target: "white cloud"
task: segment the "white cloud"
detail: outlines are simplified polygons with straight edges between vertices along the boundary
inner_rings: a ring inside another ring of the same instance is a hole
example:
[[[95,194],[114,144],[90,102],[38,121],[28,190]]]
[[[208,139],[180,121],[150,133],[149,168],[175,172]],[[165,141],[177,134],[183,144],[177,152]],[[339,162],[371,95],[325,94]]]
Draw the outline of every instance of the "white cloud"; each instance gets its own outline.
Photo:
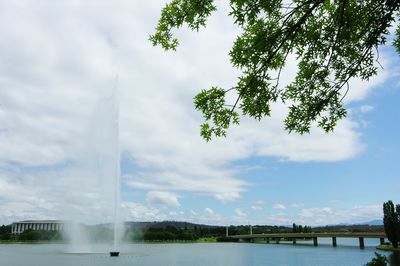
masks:
[[[46,200],[45,196],[39,197],[36,193],[38,189],[34,189],[23,186],[17,183],[5,180],[4,177],[0,179],[0,203],[1,201],[0,208],[1,218],[3,223],[9,223],[16,220],[20,220],[29,218],[40,219],[54,219],[55,217],[51,211],[58,207],[56,202]]]
[[[99,167],[99,172],[104,171],[107,175],[98,175],[97,171],[87,171],[79,167],[79,172],[72,168],[67,171],[58,171],[54,170],[50,171],[36,169],[33,173],[27,173],[23,171],[15,173],[12,171],[7,174],[0,174],[0,193],[1,211],[0,218],[5,222],[9,222],[26,219],[65,219],[70,220],[78,219],[83,222],[90,223],[100,223],[112,221],[114,206],[114,201],[113,194],[109,192],[114,189],[114,180],[110,178],[106,167]],[[3,189],[8,191],[1,191]]]
[[[123,184],[148,193],[149,202],[163,202],[176,207],[180,204],[175,193],[189,192],[199,196],[212,197],[222,202],[238,200],[249,187],[250,183],[238,178],[239,170],[228,166],[232,162],[252,156],[272,156],[294,161],[330,161],[343,160],[353,157],[363,150],[356,122],[349,119],[341,121],[332,135],[316,130],[307,136],[289,135],[283,130],[282,121],[288,108],[278,105],[273,106],[273,117],[260,122],[244,118],[240,127],[233,127],[227,139],[217,139],[207,143],[199,137],[200,114],[194,111],[193,97],[200,89],[215,85],[230,87],[236,82],[237,71],[231,67],[227,54],[237,31],[229,21],[217,15],[210,19],[207,30],[196,33],[179,30],[181,45],[176,53],[167,53],[151,46],[147,36],[154,31],[163,1],[151,1],[144,4],[118,0],[99,3],[72,1],[43,2],[29,1],[19,2],[5,1],[0,4],[0,31],[2,35],[0,50],[2,61],[0,65],[0,162],[0,183],[5,188],[1,196],[0,221],[28,218],[51,217],[58,218],[67,201],[72,202],[66,208],[81,213],[95,213],[99,216],[88,219],[110,219],[114,177],[111,150],[116,147],[113,143],[115,120],[109,89],[114,86],[114,78],[117,73],[120,104],[120,116],[119,131],[122,159],[136,167],[123,178]],[[166,216],[156,208],[135,203],[124,203],[124,214],[129,218],[161,219]],[[368,89],[350,96],[352,100],[362,99],[374,84],[379,84],[387,77],[384,71],[377,82],[368,83]],[[216,214],[212,218],[215,222],[222,217]],[[171,191],[169,195],[159,196],[163,191]],[[354,90],[365,85],[356,83]],[[227,12],[225,6],[219,10]]]
[[[280,203],[275,203],[277,204],[274,204],[273,208],[276,209],[283,209],[281,210],[286,209],[286,206],[284,204]]]
[[[355,206],[348,208],[334,208],[330,207],[316,208],[303,208],[298,213],[290,214],[281,213],[270,215],[265,219],[266,223],[285,225],[290,224],[294,222],[298,224],[309,225],[315,226],[320,225],[348,223],[353,224],[382,218],[382,208],[380,204],[374,205]]]
[[[131,202],[125,202],[121,203],[122,214],[126,220],[133,221],[159,221],[166,220],[168,216],[161,212],[159,209],[152,207],[145,206],[139,203]]]
[[[374,111],[374,107],[370,105],[362,105],[360,108],[361,113],[367,113],[372,111],[373,109]]]
[[[146,198],[148,202],[152,203],[165,205],[171,207],[180,207],[180,204],[177,195],[174,194],[174,193],[163,191],[150,191],[149,193],[148,191]]]
[[[205,213],[208,215],[215,215],[214,211],[210,208],[209,209],[208,207],[204,209]]]
[[[334,133],[330,134],[325,133],[319,128],[313,127],[311,134],[306,135],[288,134],[283,128],[284,113],[287,111],[286,107],[275,105],[273,116],[263,121],[259,122],[249,119],[243,120],[240,127],[235,128],[230,137],[234,139],[239,138],[235,141],[240,141],[241,136],[247,136],[247,146],[252,147],[255,155],[260,156],[273,156],[292,161],[335,161],[348,159],[353,157],[365,149],[364,145],[359,141],[360,133],[357,133],[358,124],[348,119],[339,121]]]
[[[294,208],[299,208],[304,207],[304,204],[302,203],[294,203],[289,205],[291,206],[289,207]]]
[[[344,100],[346,104],[357,101],[360,101],[366,98],[371,91],[381,85],[387,80],[392,77],[398,75],[400,69],[396,64],[394,59],[390,55],[387,51],[388,47],[381,47],[380,52],[380,57],[379,61],[383,68],[383,70],[377,63],[375,64],[378,68],[378,75],[373,77],[367,81],[363,81],[359,79],[354,79],[350,80],[349,84],[350,88]]]
[[[252,210],[257,211],[262,211],[263,209],[263,207],[256,205],[252,205],[251,208]]]
[[[235,208],[234,210],[235,214],[239,217],[245,217],[248,215],[239,208]]]
[[[353,223],[364,222],[375,219],[378,219],[382,217],[382,209],[381,205],[377,205],[355,206],[351,208],[341,209],[325,207],[326,208],[309,208],[303,209],[299,215],[299,218],[309,222],[313,221],[312,224],[336,224],[345,222],[348,223]]]
[[[270,215],[267,218],[266,216],[265,222],[266,224],[275,225],[289,225],[292,221],[293,220],[291,217],[284,213],[277,213]]]
[[[224,221],[222,216],[218,213],[217,213],[212,209],[208,207],[207,207],[201,212],[197,212],[193,210],[190,210],[190,216],[185,218],[188,220],[194,223],[207,224],[216,224],[214,225],[220,224],[224,224]]]
[[[147,171],[133,176],[128,175],[124,176],[124,182],[129,186],[138,189],[142,189],[163,190],[165,189],[179,191],[187,191],[196,193],[200,195],[204,194],[214,197],[222,202],[226,202],[238,199],[241,193],[245,191],[245,186],[247,186],[247,182],[231,177],[232,173],[224,170],[218,171],[219,170],[205,169],[199,175],[195,172],[191,173],[186,173],[190,169],[185,169],[177,167],[174,173],[171,169],[164,172]],[[186,174],[184,175],[178,172],[182,170]],[[147,177],[151,175],[151,180]]]

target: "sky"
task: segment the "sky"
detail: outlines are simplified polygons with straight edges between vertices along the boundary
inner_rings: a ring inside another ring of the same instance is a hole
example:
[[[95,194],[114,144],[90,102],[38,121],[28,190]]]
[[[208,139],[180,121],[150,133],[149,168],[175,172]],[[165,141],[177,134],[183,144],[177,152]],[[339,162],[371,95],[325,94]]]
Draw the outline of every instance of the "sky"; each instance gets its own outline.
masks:
[[[193,98],[200,90],[215,86],[229,88],[235,85],[240,72],[231,66],[228,53],[239,31],[228,15],[230,6],[218,0],[218,11],[208,20],[207,28],[194,33],[184,27],[176,31],[180,44],[176,52],[167,52],[150,44],[148,38],[153,32],[165,1],[153,0],[136,2],[126,0],[104,1],[45,1],[22,0],[18,1],[0,1],[0,199],[0,224],[29,219],[77,219],[86,223],[110,222],[112,216],[116,162],[120,159],[120,197],[119,218],[126,221],[151,221],[174,220],[221,225],[235,224],[316,225],[364,222],[382,218],[382,203],[388,199],[400,204],[399,152],[398,125],[400,93],[400,57],[390,45],[380,48],[380,73],[368,82],[352,80],[350,90],[345,100],[349,115],[339,122],[334,132],[328,134],[315,127],[309,135],[288,134],[282,125],[288,107],[278,103],[273,105],[271,117],[258,121],[243,116],[240,126],[232,126],[227,137],[206,142],[200,136],[201,114],[194,109]],[[282,84],[289,83],[296,70],[296,61],[290,58],[282,76]],[[119,141],[119,157],[115,153]]]

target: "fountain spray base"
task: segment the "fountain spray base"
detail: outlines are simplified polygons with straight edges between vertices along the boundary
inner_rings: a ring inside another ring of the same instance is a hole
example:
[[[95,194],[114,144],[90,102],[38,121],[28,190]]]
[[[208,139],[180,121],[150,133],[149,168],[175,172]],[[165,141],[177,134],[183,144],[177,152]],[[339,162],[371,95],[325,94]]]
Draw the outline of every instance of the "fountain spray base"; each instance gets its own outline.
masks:
[[[117,251],[111,251],[110,254],[111,257],[115,257],[119,256],[119,252]]]

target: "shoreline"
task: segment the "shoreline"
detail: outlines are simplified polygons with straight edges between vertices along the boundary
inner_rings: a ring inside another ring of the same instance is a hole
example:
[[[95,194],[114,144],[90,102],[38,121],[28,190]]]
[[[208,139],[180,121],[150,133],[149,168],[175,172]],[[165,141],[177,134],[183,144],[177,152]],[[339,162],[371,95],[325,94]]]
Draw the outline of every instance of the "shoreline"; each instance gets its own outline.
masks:
[[[215,237],[212,237],[208,238],[203,238],[196,240],[150,240],[128,241],[122,241],[121,243],[137,244],[140,243],[159,243],[163,244],[172,243],[170,244],[177,243],[219,243]],[[28,241],[30,240],[24,241],[4,240],[0,240],[0,245],[3,244],[69,244],[68,242],[62,241],[58,241],[34,240]],[[106,240],[105,242],[101,242],[95,243],[93,244],[104,244],[108,243]]]
[[[378,250],[387,251],[400,252],[400,247],[396,248],[395,248],[391,245],[380,245],[375,248]]]

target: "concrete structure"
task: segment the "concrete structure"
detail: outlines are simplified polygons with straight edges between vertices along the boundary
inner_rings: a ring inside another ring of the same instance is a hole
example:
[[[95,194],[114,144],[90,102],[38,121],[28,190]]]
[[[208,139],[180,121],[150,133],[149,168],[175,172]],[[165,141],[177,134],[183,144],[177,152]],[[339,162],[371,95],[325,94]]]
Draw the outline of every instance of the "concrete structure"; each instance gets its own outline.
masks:
[[[261,234],[239,235],[231,235],[230,237],[238,239],[239,242],[254,242],[256,238],[263,240],[267,243],[270,243],[270,239],[274,239],[277,245],[281,239],[291,239],[293,242],[293,244],[296,244],[296,239],[313,239],[313,246],[318,246],[318,238],[332,238],[332,244],[335,248],[337,245],[337,238],[359,238],[359,247],[364,249],[364,238],[379,238],[382,245],[384,242],[384,239],[388,237],[383,233],[277,233],[273,234]]]
[[[30,229],[35,230],[56,231],[63,231],[65,228],[65,223],[64,221],[54,220],[28,220],[24,221],[21,221],[12,223],[12,234],[20,234],[26,230]]]

